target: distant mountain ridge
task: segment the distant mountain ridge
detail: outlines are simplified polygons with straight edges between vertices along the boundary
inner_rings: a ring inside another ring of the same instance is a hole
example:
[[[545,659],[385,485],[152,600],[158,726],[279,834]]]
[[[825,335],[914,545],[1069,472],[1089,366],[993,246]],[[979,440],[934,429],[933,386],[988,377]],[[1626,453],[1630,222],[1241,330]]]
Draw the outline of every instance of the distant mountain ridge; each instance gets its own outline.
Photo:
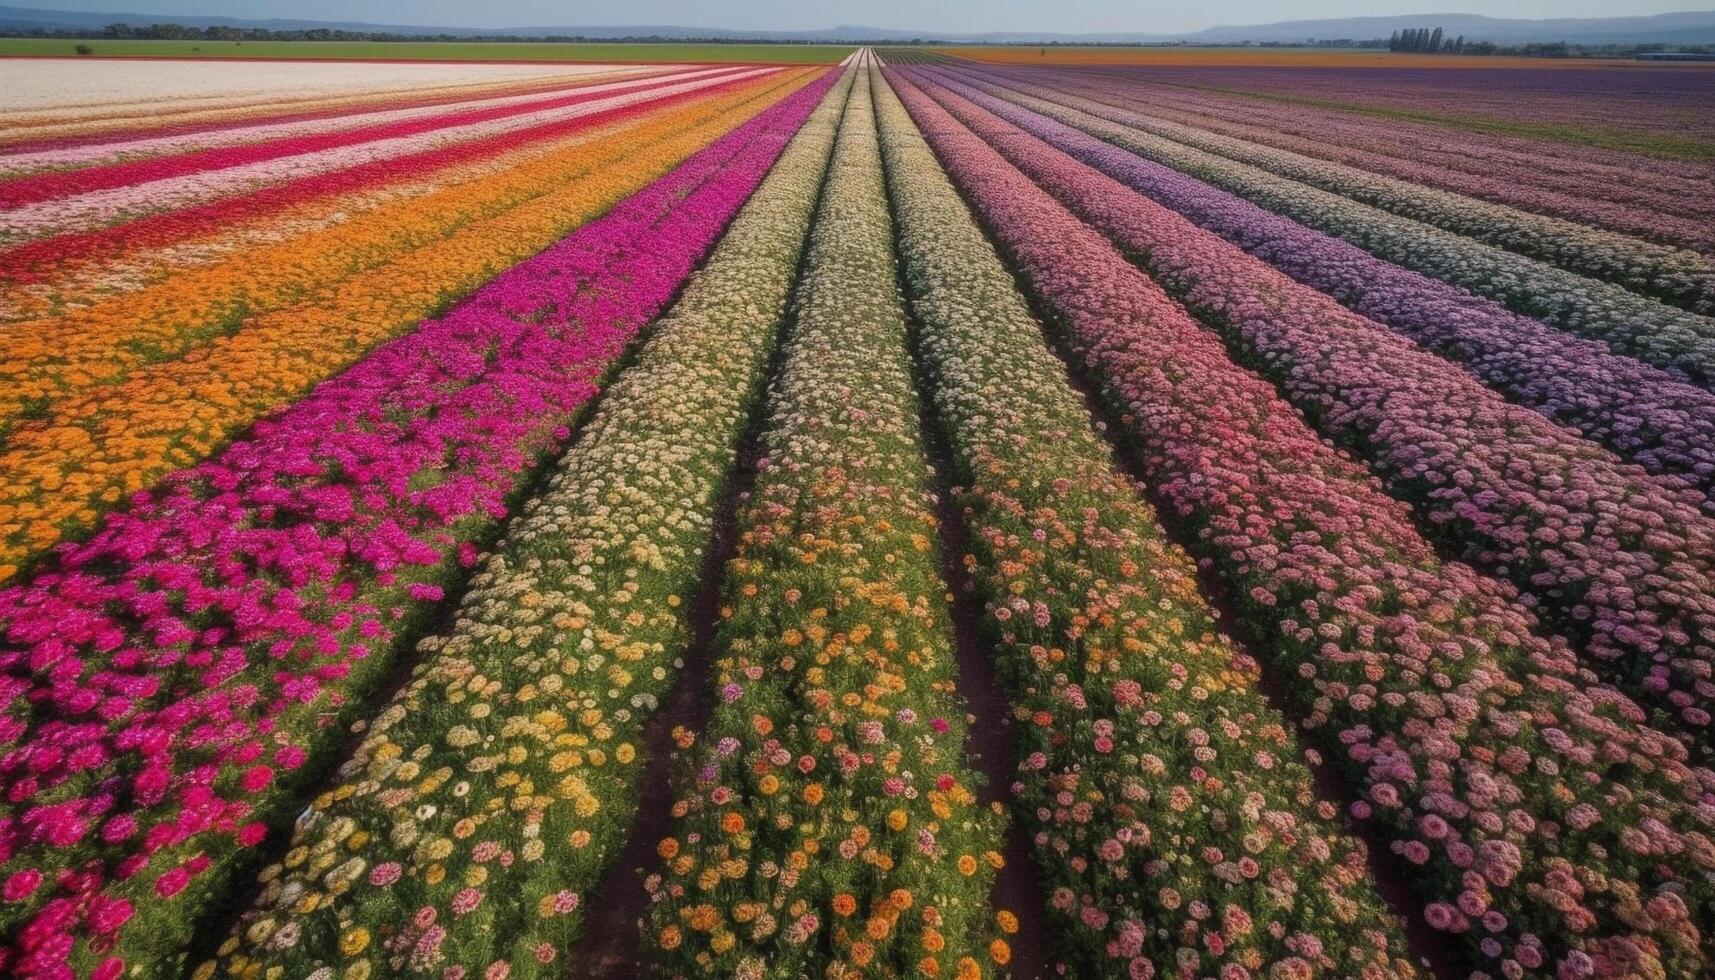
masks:
[[[1514,43],[1563,41],[1589,44],[1666,43],[1692,44],[1715,43],[1715,10],[1604,18],[1510,19],[1463,13],[1435,13],[1289,21],[1259,25],[1218,26],[1187,33],[931,32],[843,25],[825,29],[785,31],[731,29],[669,25],[555,26],[472,28],[301,20],[51,10],[0,5],[0,30],[99,30],[112,22],[139,26],[168,22],[202,28],[213,26],[291,30],[323,29],[415,35],[502,36],[574,36],[595,39],[654,37],[669,40],[699,39],[826,43],[931,41],[977,43],[1156,43],[1181,42],[1197,44],[1286,43],[1314,40],[1388,38],[1396,29],[1441,27],[1449,38],[1462,35],[1469,40]]]

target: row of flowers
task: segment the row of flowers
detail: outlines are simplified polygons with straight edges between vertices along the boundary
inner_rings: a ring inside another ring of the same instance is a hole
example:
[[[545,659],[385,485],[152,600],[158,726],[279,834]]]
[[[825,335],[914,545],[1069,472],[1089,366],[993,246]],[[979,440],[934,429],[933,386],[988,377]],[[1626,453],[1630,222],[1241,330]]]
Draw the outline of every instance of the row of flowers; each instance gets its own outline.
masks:
[[[1509,398],[1606,445],[1652,472],[1676,474],[1694,482],[1706,498],[1715,495],[1715,395],[1590,341],[1581,340],[1444,283],[1382,261],[1341,240],[1318,232],[1131,152],[1134,132],[1084,113],[1018,94],[1011,105],[990,86],[967,87],[955,80],[942,82],[967,98],[1262,259],[1306,285],[1330,295],[1358,313],[1393,328],[1427,349],[1461,362],[1466,369]],[[1715,510],[1715,501],[1705,500],[1704,510]]]
[[[1594,279],[1399,215],[1389,214],[1274,172],[1276,168],[1208,149],[1191,133],[1167,130],[1148,117],[1075,94],[1066,94],[1058,81],[1054,87],[1032,86],[1030,93],[1137,130],[1136,151],[1316,229],[1349,241],[1383,259],[1461,287],[1573,333],[1604,342],[1616,350],[1688,378],[1705,387],[1715,384],[1715,319],[1671,306],[1617,285]]]
[[[394,172],[389,179],[326,196],[312,197],[255,215],[228,215],[229,220],[212,220],[203,227],[180,226],[186,237],[133,245],[121,243],[117,251],[37,266],[0,290],[0,325],[32,321],[31,330],[51,330],[60,320],[86,316],[115,298],[129,294],[140,301],[161,283],[256,252],[360,220],[380,208],[494,178],[531,161],[609,136],[661,107],[644,103],[613,112],[568,135],[519,148],[500,148],[494,153],[440,167],[425,168],[416,173]],[[232,288],[246,288],[231,275],[206,284],[216,299],[228,294]],[[293,252],[286,264],[306,261],[306,257]]]
[[[1281,389],[1320,429],[1368,458],[1395,493],[1411,501],[1450,548],[1516,582],[1525,600],[1565,633],[1629,694],[1655,706],[1699,742],[1707,737],[1715,705],[1715,521],[1699,510],[1706,499],[1677,481],[1660,481],[1527,410],[1509,405],[1459,368],[1305,286],[1038,138],[1041,133],[1115,160],[1127,154],[1043,117],[1021,115],[1022,130],[944,88],[934,97],[1087,223],[1106,234]]]
[[[308,152],[265,157],[252,163],[95,189],[72,195],[25,203],[0,211],[0,242],[12,244],[41,236],[83,232],[165,210],[186,208],[212,200],[244,195],[255,190],[445,147],[553,126],[578,117],[721,84],[724,78],[758,77],[778,70],[753,68],[739,73],[685,81],[647,82],[624,86],[619,93],[568,97],[563,101],[580,100],[577,104],[433,129],[421,133],[371,141],[355,135],[350,143]],[[138,169],[170,170],[169,159],[135,163]],[[70,172],[59,182],[68,184],[78,172]],[[318,139],[294,140],[312,147]],[[239,147],[232,154],[247,152]]]
[[[592,166],[556,188],[490,220],[460,227],[451,237],[341,282],[321,302],[278,309],[245,322],[239,331],[179,358],[133,369],[119,384],[92,387],[53,404],[46,419],[25,421],[13,427],[0,454],[0,578],[10,577],[21,564],[174,468],[194,464],[240,428],[361,356],[366,350],[603,211],[804,81],[768,82],[657,116],[588,150]]]
[[[639,80],[600,81],[549,94],[448,109],[396,119],[371,118],[361,127],[345,127],[326,132],[294,132],[228,146],[206,147],[141,159],[119,160],[70,169],[54,169],[0,180],[0,208],[9,209],[106,190],[151,185],[150,190],[165,186],[161,182],[197,174],[237,169],[297,157],[432,134],[469,138],[495,134],[481,124],[511,121],[532,123],[566,116],[559,111],[598,102],[602,108],[612,107],[620,97],[672,88],[694,79],[710,80],[752,73],[740,67],[683,70],[665,76]]]
[[[433,115],[458,107],[471,108],[521,103],[565,90],[683,70],[682,66],[613,66],[564,77],[547,77],[450,88],[426,85],[419,91],[363,93],[357,97],[306,103],[291,97],[250,105],[247,109],[196,123],[163,121],[122,132],[105,132],[93,125],[90,132],[48,140],[8,142],[0,134],[0,176],[10,179],[40,171],[84,167],[256,142],[284,136],[316,134]],[[162,109],[167,103],[144,103],[152,109]]]
[[[359,164],[171,210],[129,215],[123,221],[83,231],[64,230],[0,250],[0,267],[19,282],[38,282],[79,264],[122,256],[141,248],[165,246],[196,239],[210,229],[280,213],[294,206],[419,178],[438,169],[482,162],[503,153],[543,146],[587,130],[598,122],[630,118],[653,107],[649,99],[631,98],[624,105],[473,140],[454,141],[437,148],[399,154]]]
[[[669,314],[654,325],[636,360],[605,393],[596,414],[542,492],[508,526],[506,538],[473,579],[451,631],[421,643],[424,660],[408,686],[365,727],[363,744],[298,822],[284,859],[261,872],[262,895],[198,978],[283,970],[283,977],[362,979],[413,974],[514,978],[563,975],[593,885],[630,831],[642,764],[640,733],[675,677],[691,635],[687,615],[704,566],[717,506],[743,430],[755,411],[844,100],[837,89],[822,101]],[[797,99],[811,99],[828,87],[820,82]]]
[[[1705,972],[1715,865],[1715,772],[1688,767],[1681,743],[1644,725],[1638,707],[1579,668],[1566,645],[1535,636],[1531,616],[1507,601],[1509,590],[1459,564],[1443,563],[1413,526],[1408,508],[1388,498],[1362,467],[1321,441],[1268,383],[1232,365],[1222,344],[1124,258],[899,73],[896,85],[930,144],[1093,375],[1173,513],[1195,529],[1195,551],[1231,589],[1242,624],[1267,648],[1294,716],[1330,752],[1360,798],[1349,809],[1358,819],[1373,819],[1406,863],[1426,919],[1466,959],[1475,978],[1695,975]]]
[[[621,160],[628,145],[622,134],[649,125],[651,113],[709,96],[701,92],[652,99],[616,122],[602,114],[585,117],[587,125],[558,145],[540,147],[497,173],[489,173],[486,160],[468,167],[471,176],[441,175],[450,185],[423,195],[410,195],[315,232],[245,249],[210,265],[170,271],[159,284],[23,322],[0,342],[0,420],[12,420],[27,407],[43,415],[54,402],[102,385],[119,384],[140,367],[176,358],[214,338],[239,332],[264,314],[291,315],[306,308],[371,307],[373,290],[353,290],[349,285],[362,274],[376,281],[392,278],[394,263],[409,262],[415,252],[437,252],[454,236],[489,222],[505,220],[524,205],[570,186],[597,169]],[[502,265],[525,258],[554,238],[551,225],[536,233],[499,242],[486,262]],[[425,294],[435,298],[467,281],[479,253],[462,251],[464,262],[433,269],[440,281],[424,280]],[[385,311],[406,325],[428,312],[429,307]],[[177,252],[166,252],[155,259],[170,268],[178,263]]]
[[[1171,121],[1417,183],[1707,253],[1715,248],[1715,204],[1705,202],[1706,181],[1663,171],[1633,156],[1575,146],[1466,134],[1451,142],[1444,127],[1395,119],[1381,121],[1328,109],[1277,102],[1259,103],[1224,94],[1151,85],[1146,90],[1130,86],[1125,105]]]
[[[13,943],[0,970],[52,976],[69,961],[80,975],[169,964],[297,787],[341,740],[340,723],[354,716],[406,641],[477,554],[474,543],[493,530],[536,460],[566,440],[573,414],[596,393],[604,372],[645,322],[669,302],[815,105],[817,93],[801,89],[697,154],[678,170],[535,258],[513,267],[446,316],[385,345],[208,462],[174,476],[30,583],[0,593],[8,687],[0,787],[12,806],[0,820],[0,926]]]
[[[950,618],[934,542],[937,534],[903,318],[866,68],[853,68],[859,79],[846,109],[794,304],[793,327],[770,401],[756,486],[739,505],[737,549],[723,584],[714,684],[718,700],[701,734],[682,733],[688,757],[676,776],[672,834],[659,842],[660,870],[646,881],[653,899],[653,937],[667,974],[744,977],[979,977],[1010,960],[1010,948],[989,922],[990,884],[999,865],[1000,816],[980,804],[963,749],[966,715],[955,693]]]
[[[1167,540],[1151,510],[1122,476],[1003,266],[892,93],[884,91],[879,108],[900,244],[920,335],[919,349],[963,488],[954,491],[973,535],[966,560],[987,613],[987,637],[1006,671],[1022,736],[1015,792],[1018,815],[1030,828],[1063,941],[1088,976],[1220,976],[1228,980],[1272,976],[1412,977],[1402,934],[1370,884],[1364,846],[1340,829],[1336,804],[1317,800],[1289,726],[1256,689],[1258,666],[1215,630],[1214,615],[1199,595],[1193,562]]]
[[[1624,287],[1703,314],[1715,314],[1715,268],[1709,256],[1550,216],[1526,211],[1304,155],[1157,119],[1158,134],[1342,195],[1393,213]],[[1110,99],[1129,101],[1136,91],[1120,85],[1103,92]]]

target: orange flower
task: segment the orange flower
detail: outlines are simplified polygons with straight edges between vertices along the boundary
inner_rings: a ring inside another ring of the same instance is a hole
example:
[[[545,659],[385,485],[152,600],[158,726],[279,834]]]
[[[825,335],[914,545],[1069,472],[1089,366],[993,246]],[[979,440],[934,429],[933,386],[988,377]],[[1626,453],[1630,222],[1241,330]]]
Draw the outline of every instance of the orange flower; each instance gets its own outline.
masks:
[[[679,853],[680,847],[679,843],[675,838],[669,837],[661,840],[657,847],[657,852],[661,858],[668,860],[673,858]]]
[[[745,829],[745,821],[743,816],[736,812],[729,812],[722,816],[721,826],[723,831],[730,834],[735,834]]]
[[[855,897],[848,893],[838,893],[833,900],[833,909],[839,916],[846,917],[851,915],[856,911],[857,905]]]
[[[1004,940],[996,938],[989,945],[988,950],[990,958],[997,964],[1004,966],[1010,961],[1012,955],[1009,944]]]

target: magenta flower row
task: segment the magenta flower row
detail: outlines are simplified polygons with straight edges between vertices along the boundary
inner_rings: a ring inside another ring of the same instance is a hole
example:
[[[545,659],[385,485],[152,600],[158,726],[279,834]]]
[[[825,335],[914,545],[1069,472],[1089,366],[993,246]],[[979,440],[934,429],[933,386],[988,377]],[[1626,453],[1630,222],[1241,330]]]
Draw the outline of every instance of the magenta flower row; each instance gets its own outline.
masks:
[[[0,953],[0,970],[28,976],[113,975],[130,955],[165,954],[182,946],[203,907],[220,897],[221,870],[261,840],[293,777],[336,746],[339,720],[377,683],[390,657],[492,530],[537,460],[566,441],[574,412],[597,392],[604,370],[678,289],[767,171],[832,79],[807,86],[694,155],[684,165],[553,247],[504,273],[449,313],[378,349],[208,462],[170,476],[88,542],[61,549],[50,571],[0,593],[7,703],[0,785],[10,808],[0,820],[0,915],[14,946]]]

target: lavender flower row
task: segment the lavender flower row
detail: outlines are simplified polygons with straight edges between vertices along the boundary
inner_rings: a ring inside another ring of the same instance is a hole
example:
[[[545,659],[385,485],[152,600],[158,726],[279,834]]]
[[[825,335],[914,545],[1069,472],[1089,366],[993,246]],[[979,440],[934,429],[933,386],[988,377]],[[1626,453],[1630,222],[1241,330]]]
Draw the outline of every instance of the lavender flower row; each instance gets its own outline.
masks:
[[[1321,441],[1267,383],[1231,363],[1222,345],[1110,246],[908,81],[906,72],[891,72],[906,105],[991,232],[1094,375],[1174,512],[1197,528],[1197,551],[1233,588],[1244,623],[1267,643],[1294,712],[1336,758],[1363,797],[1353,815],[1377,819],[1402,858],[1421,867],[1411,880],[1425,904],[1424,915],[1473,965],[1472,978],[1614,975],[1628,969],[1694,976],[1710,965],[1700,944],[1715,929],[1709,908],[1715,897],[1715,772],[1687,767],[1681,743],[1644,725],[1638,707],[1579,667],[1566,645],[1535,636],[1532,617],[1507,600],[1511,590],[1456,563],[1443,563],[1412,525],[1408,509],[1387,497],[1363,467]]]
[[[1264,146],[1157,119],[1126,109],[1124,122],[1170,140],[1258,168],[1501,249],[1522,255],[1702,314],[1715,313],[1715,266],[1708,257],[1565,221],[1369,173],[1356,168]],[[1115,102],[1125,106],[1135,102],[1135,92],[1074,85],[1073,90],[1107,105],[1097,113],[1105,116]],[[1056,89],[1064,76],[1054,75]]]
[[[1029,94],[1126,126],[1132,132],[1128,148],[1304,224],[1346,240],[1386,260],[1499,301],[1515,311],[1591,339],[1705,386],[1715,386],[1715,320],[1679,309],[1614,286],[1363,205],[1349,199],[1148,133],[1137,125],[1138,115],[1056,90],[1034,87]]]
[[[603,370],[676,290],[768,169],[826,86],[803,88],[724,137],[602,219],[498,278],[449,314],[383,347],[209,462],[170,477],[86,544],[66,548],[52,571],[0,594],[10,701],[0,773],[10,807],[0,821],[0,879],[5,883],[6,969],[20,975],[100,974],[169,964],[287,795],[292,772],[314,764],[338,741],[338,721],[350,714],[454,574],[453,565],[475,559],[473,541],[492,530],[533,462],[565,440],[574,411],[596,393]]]
[[[1073,109],[980,83],[974,88],[937,75],[952,90],[1255,255],[1308,286],[1329,294],[1356,312],[1391,327],[1439,355],[1454,359],[1509,399],[1574,428],[1652,471],[1686,477],[1708,498],[1715,497],[1715,394],[1682,382],[1660,370],[1615,354],[1604,345],[1572,337],[1458,288],[1377,259],[1353,245],[1311,229],[1128,151],[1135,141],[1130,130]],[[1703,510],[1715,512],[1715,500],[1704,499]]]
[[[1715,202],[1708,201],[1711,189],[1707,181],[1687,180],[1641,168],[1636,157],[1621,165],[1578,158],[1560,159],[1541,152],[1541,143],[1518,151],[1479,140],[1447,141],[1445,129],[1393,120],[1382,122],[1311,107],[1256,103],[1217,94],[1152,86],[1131,89],[1127,107],[1155,117],[1247,141],[1352,166],[1366,171],[1608,229],[1651,241],[1693,249],[1707,254],[1715,250]]]
[[[1520,585],[1525,601],[1540,608],[1628,692],[1670,710],[1677,723],[1705,735],[1715,699],[1715,523],[1698,509],[1704,499],[1678,481],[1660,481],[1528,411],[1510,405],[1453,366],[1376,323],[1354,314],[1135,192],[943,88],[932,95],[1024,172],[1139,261],[1178,299],[1228,340],[1229,347],[1275,382],[1321,429],[1371,460],[1395,493],[1413,502],[1451,548]],[[1070,137],[1077,132],[1039,116],[1029,129]]]
[[[1132,78],[1183,84],[1277,102],[1333,103],[1339,110],[1389,118],[1425,118],[1455,138],[1499,132],[1547,133],[1533,139],[1552,151],[1593,149],[1588,144],[1562,142],[1554,136],[1588,136],[1594,127],[1602,137],[1622,131],[1653,137],[1684,135],[1707,146],[1707,134],[1715,129],[1715,77],[1670,66],[1603,67],[1595,71],[1569,70],[1559,64],[1539,68],[1501,67],[1446,70],[1442,67],[1378,68],[1225,66],[1186,71],[1167,68],[1126,67],[1116,70]],[[1652,162],[1662,170],[1710,173],[1706,159],[1663,159]]]

